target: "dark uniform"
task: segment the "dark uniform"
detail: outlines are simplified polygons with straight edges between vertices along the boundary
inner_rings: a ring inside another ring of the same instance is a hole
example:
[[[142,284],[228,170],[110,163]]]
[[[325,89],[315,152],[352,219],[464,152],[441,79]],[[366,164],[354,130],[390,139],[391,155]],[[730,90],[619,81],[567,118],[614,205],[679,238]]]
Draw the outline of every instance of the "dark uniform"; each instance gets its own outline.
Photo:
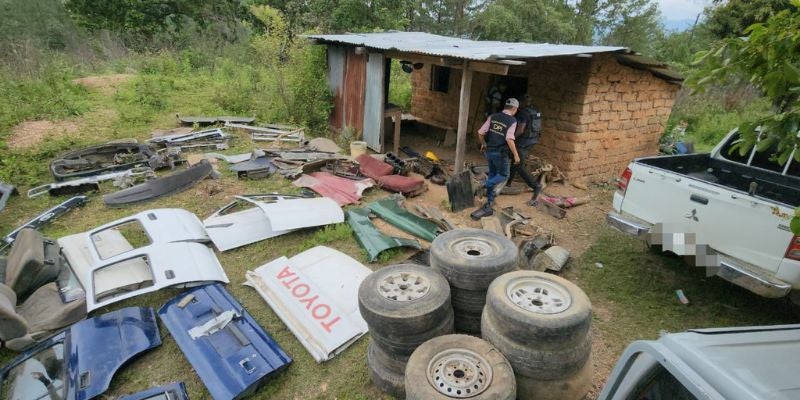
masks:
[[[541,136],[541,113],[536,109],[530,106],[520,108],[516,116],[519,124],[525,124],[525,130],[517,136],[515,141],[520,159],[520,164],[512,165],[507,184],[511,185],[516,173],[520,175],[527,185],[534,190],[532,201],[535,201],[542,189],[541,185],[536,178],[529,173],[526,167],[526,159],[530,149],[538,142]]]

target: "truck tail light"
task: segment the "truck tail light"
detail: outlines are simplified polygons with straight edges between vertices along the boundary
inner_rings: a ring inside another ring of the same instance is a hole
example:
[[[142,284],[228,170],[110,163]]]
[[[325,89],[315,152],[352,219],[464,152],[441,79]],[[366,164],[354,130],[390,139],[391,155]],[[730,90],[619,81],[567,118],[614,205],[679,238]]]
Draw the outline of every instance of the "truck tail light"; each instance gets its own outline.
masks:
[[[800,261],[800,235],[795,235],[792,239],[787,249],[785,257],[793,260]]]
[[[627,187],[632,176],[632,171],[629,167],[625,169],[621,175],[617,180],[617,185],[620,191],[622,191],[623,195],[624,195],[627,189]]]

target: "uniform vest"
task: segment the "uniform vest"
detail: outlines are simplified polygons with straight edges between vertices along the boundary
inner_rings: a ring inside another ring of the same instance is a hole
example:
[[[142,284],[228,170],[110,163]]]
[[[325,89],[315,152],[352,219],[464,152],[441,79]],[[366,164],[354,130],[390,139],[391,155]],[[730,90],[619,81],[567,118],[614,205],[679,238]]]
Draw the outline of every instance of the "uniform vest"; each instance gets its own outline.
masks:
[[[489,128],[485,138],[487,149],[487,151],[503,151],[508,149],[506,138],[509,129],[517,120],[512,116],[502,112],[491,114]]]

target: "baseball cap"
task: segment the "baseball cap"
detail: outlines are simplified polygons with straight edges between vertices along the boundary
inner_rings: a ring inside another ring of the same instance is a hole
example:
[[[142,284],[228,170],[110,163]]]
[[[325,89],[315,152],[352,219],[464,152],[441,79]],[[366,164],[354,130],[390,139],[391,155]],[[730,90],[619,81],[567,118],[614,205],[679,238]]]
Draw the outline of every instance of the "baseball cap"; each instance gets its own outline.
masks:
[[[519,107],[519,101],[515,98],[510,98],[506,100],[505,105],[508,106],[515,107]]]

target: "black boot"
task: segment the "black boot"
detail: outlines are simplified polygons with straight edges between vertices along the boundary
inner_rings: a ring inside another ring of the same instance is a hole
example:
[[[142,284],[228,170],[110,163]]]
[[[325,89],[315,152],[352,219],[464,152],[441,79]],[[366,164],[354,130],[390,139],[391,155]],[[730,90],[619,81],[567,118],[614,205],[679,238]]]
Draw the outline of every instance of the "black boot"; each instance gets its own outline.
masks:
[[[475,220],[479,220],[484,217],[487,217],[493,215],[492,203],[487,201],[484,205],[474,211],[470,215],[470,217]]]

